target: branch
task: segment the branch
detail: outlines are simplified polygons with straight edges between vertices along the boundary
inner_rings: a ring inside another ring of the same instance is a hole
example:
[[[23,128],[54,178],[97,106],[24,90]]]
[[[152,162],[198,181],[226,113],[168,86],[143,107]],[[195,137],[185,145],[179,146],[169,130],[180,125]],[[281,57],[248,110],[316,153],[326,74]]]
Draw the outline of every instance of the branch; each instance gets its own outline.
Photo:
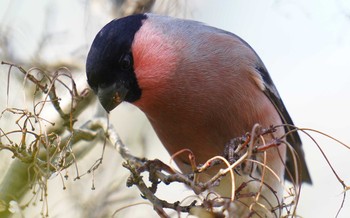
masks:
[[[107,130],[107,136],[111,142],[115,145],[118,151],[126,162],[122,165],[129,170],[131,174],[127,182],[128,187],[135,185],[140,191],[143,197],[150,201],[154,207],[154,209],[160,217],[169,217],[164,210],[165,208],[172,209],[177,212],[192,213],[191,211],[198,211],[220,215],[220,213],[215,212],[215,208],[221,208],[222,211],[229,211],[229,206],[231,201],[239,201],[249,196],[241,193],[247,183],[243,183],[240,187],[233,187],[233,194],[230,199],[224,198],[216,194],[213,199],[209,195],[200,201],[193,201],[185,206],[178,201],[170,203],[163,199],[159,199],[156,195],[157,188],[160,183],[168,185],[174,182],[182,183],[189,187],[197,194],[207,191],[211,192],[211,188],[217,186],[222,178],[228,173],[233,174],[232,170],[239,171],[244,168],[241,164],[259,153],[263,153],[267,150],[278,146],[281,144],[279,140],[275,140],[269,144],[257,144],[260,137],[267,134],[271,135],[276,130],[272,127],[267,129],[263,129],[258,125],[254,127],[251,134],[247,134],[241,137],[236,138],[226,145],[226,151],[231,151],[225,154],[227,159],[234,162],[229,164],[224,157],[215,157],[209,160],[203,165],[199,166],[190,174],[183,174],[157,159],[153,160],[148,160],[144,158],[140,158],[133,156],[114,130],[113,126],[110,125]],[[199,182],[195,180],[196,175],[204,172],[213,166],[226,161],[227,168],[221,170],[209,180],[205,182]],[[147,186],[143,176],[144,173],[148,173],[148,179],[151,183],[151,186]],[[263,180],[252,178],[252,181],[259,181],[262,187],[267,185]],[[265,197],[257,193],[251,193],[258,199]],[[266,171],[273,171],[269,168],[266,168]],[[280,207],[283,207],[281,202]],[[234,181],[233,177],[230,178]]]

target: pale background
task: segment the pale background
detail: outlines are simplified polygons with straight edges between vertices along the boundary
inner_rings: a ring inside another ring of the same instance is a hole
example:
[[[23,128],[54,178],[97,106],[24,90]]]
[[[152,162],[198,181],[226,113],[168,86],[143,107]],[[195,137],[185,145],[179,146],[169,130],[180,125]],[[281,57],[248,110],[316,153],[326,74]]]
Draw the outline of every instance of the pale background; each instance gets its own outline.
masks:
[[[257,52],[267,67],[296,125],[315,129],[325,132],[350,145],[350,1],[342,0],[263,0],[241,0],[233,1],[195,0],[171,5],[171,15],[190,18],[233,32],[245,39]],[[86,8],[84,1],[47,1],[43,0],[21,1],[0,0],[0,31],[11,31],[11,49],[14,57],[27,61],[31,58],[44,29],[53,34],[53,38],[49,48],[42,52],[42,59],[49,61],[69,61],[68,53],[83,61],[87,50],[97,31],[112,18],[110,6],[107,2],[89,1],[90,5]],[[307,160],[314,184],[304,186],[298,212],[304,217],[335,217],[342,200],[342,188],[332,173],[314,144],[301,133]],[[161,146],[142,113],[129,105],[124,105],[112,112],[112,121],[125,142],[136,145],[144,140],[146,144],[146,157],[151,158],[159,158],[167,162],[169,157]],[[346,184],[350,184],[350,155],[349,151],[333,141],[313,134]],[[77,212],[67,212],[76,210],[78,203],[66,205],[60,199],[63,192],[57,178],[53,180],[50,190],[55,193],[51,200],[52,209],[50,211],[53,217],[76,217]],[[156,216],[150,206],[136,206],[120,217],[135,217]],[[93,198],[96,192],[90,190],[91,182],[88,178],[85,183],[79,184],[81,193],[86,199]],[[350,217],[350,199],[347,198],[343,209],[339,217]],[[6,78],[7,68],[0,66],[1,78]],[[173,193],[163,193],[163,196],[170,196],[176,199],[178,190]],[[35,210],[28,209],[33,215],[29,213],[24,217],[35,217]],[[85,74],[82,67],[81,80],[85,80]],[[50,19],[50,24],[45,26],[47,15]],[[78,189],[75,185],[73,181],[70,189]],[[125,187],[124,194],[132,190]],[[140,132],[147,133],[140,139]],[[75,53],[78,48],[84,50]],[[126,170],[119,168],[124,174]],[[62,214],[62,208],[67,211]],[[0,90],[3,94],[4,86]]]

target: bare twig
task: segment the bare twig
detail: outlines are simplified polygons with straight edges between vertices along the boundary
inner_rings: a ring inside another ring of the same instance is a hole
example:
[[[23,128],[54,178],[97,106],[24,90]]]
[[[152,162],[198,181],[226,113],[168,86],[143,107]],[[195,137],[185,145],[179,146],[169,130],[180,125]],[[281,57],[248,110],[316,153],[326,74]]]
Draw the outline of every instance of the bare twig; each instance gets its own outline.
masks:
[[[268,144],[264,142],[261,146],[256,145],[257,139],[266,134],[270,134],[275,131],[273,127],[266,129],[262,129],[257,124],[253,129],[254,134],[248,134],[233,141],[241,143],[235,145],[235,155],[241,153],[240,157],[231,164],[227,162],[225,158],[219,156],[211,158],[203,165],[194,170],[193,173],[186,175],[179,172],[157,159],[153,160],[141,159],[133,156],[122,142],[111,126],[109,126],[107,135],[112,143],[116,146],[118,151],[126,161],[124,165],[131,173],[127,185],[129,186],[136,185],[141,192],[143,196],[153,204],[156,211],[161,217],[167,217],[163,208],[169,208],[179,212],[184,212],[189,213],[193,207],[203,207],[207,210],[212,210],[216,207],[224,207],[222,211],[229,211],[229,203],[222,203],[228,201],[238,201],[242,198],[249,197],[239,192],[244,189],[243,183],[240,187],[235,187],[234,182],[233,170],[238,169],[244,161],[250,161],[257,164],[261,164],[263,171],[261,172],[269,171],[275,176],[277,180],[281,182],[281,180],[266,164],[253,160],[249,160],[250,157],[259,153],[265,153],[266,150],[280,145],[281,141],[276,139],[272,142]],[[185,184],[198,194],[217,186],[219,181],[230,171],[233,192],[230,199],[226,199],[219,196],[213,199],[208,198],[202,200],[202,202],[194,202],[184,206],[179,204],[179,202],[169,203],[156,197],[157,185],[161,182],[167,185],[173,182],[177,182]],[[204,183],[196,181],[194,175],[202,173],[215,164],[217,161],[226,163],[228,167],[220,171],[208,181]],[[253,194],[256,199],[255,203],[261,207],[265,207],[259,203],[258,198],[266,198],[260,194],[262,187],[266,185],[262,176],[262,179],[254,178],[252,179],[261,183],[260,188],[257,193]],[[149,174],[148,178],[152,185],[148,188],[141,174],[146,172]],[[246,205],[251,208],[253,215],[255,212],[251,205]],[[213,208],[205,208],[210,204]],[[278,208],[282,209],[282,203]],[[274,189],[270,188],[273,193]]]

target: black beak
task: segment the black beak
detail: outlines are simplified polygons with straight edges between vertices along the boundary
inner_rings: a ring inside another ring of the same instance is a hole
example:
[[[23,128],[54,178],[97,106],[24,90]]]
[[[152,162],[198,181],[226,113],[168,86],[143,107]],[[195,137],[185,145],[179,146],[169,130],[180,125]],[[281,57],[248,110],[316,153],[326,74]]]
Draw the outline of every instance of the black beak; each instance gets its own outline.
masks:
[[[100,102],[103,107],[108,113],[120,104],[124,99],[128,91],[128,90],[125,86],[125,84],[120,82],[116,82],[108,86],[99,86],[97,91],[97,95]]]

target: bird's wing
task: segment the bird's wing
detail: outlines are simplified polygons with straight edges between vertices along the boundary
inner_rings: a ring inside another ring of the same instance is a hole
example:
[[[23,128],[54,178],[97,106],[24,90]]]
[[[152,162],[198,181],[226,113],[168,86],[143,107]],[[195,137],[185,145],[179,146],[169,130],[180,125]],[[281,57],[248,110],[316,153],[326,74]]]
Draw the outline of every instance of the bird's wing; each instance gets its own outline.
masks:
[[[302,147],[302,143],[300,137],[288,112],[267,70],[262,61],[258,55],[250,45],[238,36],[232,33],[218,29],[214,28],[213,27],[214,31],[223,33],[239,39],[242,43],[254,53],[256,57],[256,61],[255,65],[256,73],[260,74],[257,76],[261,78],[263,86],[262,90],[269,99],[274,106],[278,112],[282,120],[283,124],[289,124],[285,126],[285,132],[289,133],[286,137],[287,142],[292,145],[297,155],[298,161],[299,177],[302,182],[312,183],[311,179],[306,163]],[[292,153],[289,150],[287,153],[286,168],[288,169],[285,174],[285,178],[291,181],[295,180],[294,176],[296,171]],[[262,84],[258,84],[259,86]]]
[[[264,82],[265,87],[264,92],[265,94],[270,100],[278,112],[281,118],[283,124],[289,124],[285,126],[285,132],[288,133],[286,137],[287,142],[292,145],[297,155],[299,172],[301,168],[301,173],[299,173],[299,176],[303,182],[312,183],[311,179],[305,160],[304,153],[302,147],[302,143],[299,135],[290,116],[287,111],[282,100],[279,95],[276,88],[273,83],[271,78],[268,73],[265,67],[262,65],[257,68]],[[287,154],[286,166],[288,170],[285,175],[286,179],[293,181],[291,174],[294,178],[295,172],[295,167],[293,159],[293,156],[289,150]]]

